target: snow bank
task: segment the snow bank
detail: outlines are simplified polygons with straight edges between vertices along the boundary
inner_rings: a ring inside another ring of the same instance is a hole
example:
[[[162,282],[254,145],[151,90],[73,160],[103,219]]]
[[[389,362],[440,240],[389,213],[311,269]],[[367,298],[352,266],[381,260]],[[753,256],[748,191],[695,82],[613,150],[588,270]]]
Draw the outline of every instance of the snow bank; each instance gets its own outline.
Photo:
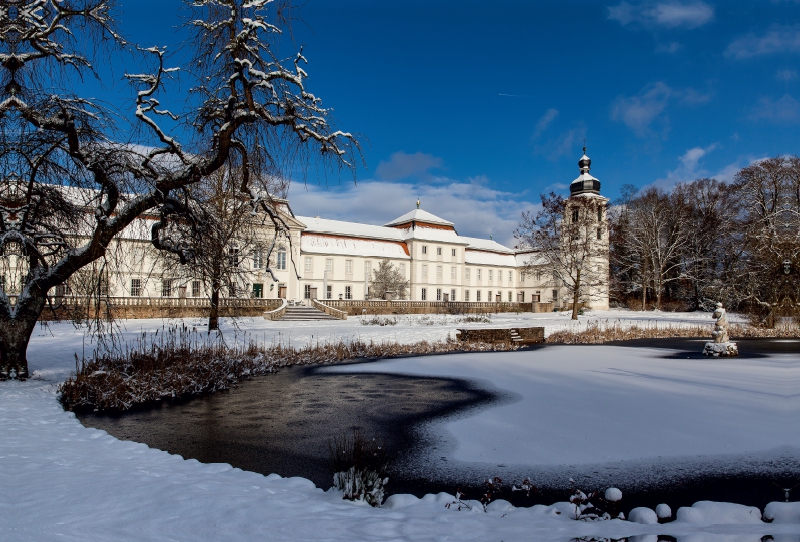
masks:
[[[800,524],[800,502],[771,502],[765,507],[763,519],[770,522],[778,524]]]
[[[682,507],[678,509],[676,516],[676,522],[707,525],[762,523],[761,514],[759,508],[730,503],[706,501],[695,502],[691,507]]]
[[[638,507],[631,510],[628,516],[628,520],[635,523],[644,524],[658,524],[658,518],[656,512],[649,508],[645,507]]]

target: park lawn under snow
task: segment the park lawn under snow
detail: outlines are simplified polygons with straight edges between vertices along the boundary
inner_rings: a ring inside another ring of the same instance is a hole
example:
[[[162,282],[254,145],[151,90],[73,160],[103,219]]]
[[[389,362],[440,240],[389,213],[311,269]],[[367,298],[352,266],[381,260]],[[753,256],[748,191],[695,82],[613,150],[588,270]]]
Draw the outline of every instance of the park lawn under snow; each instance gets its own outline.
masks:
[[[739,540],[758,540],[764,535],[800,537],[800,506],[773,505],[770,512],[779,516],[772,525],[761,522],[757,510],[735,505],[701,503],[678,512],[678,521],[665,525],[642,525],[617,520],[591,523],[568,520],[568,504],[515,509],[498,501],[489,512],[445,509],[452,496],[442,494],[421,499],[403,495],[391,496],[382,510],[342,501],[339,494],[316,489],[309,481],[245,472],[223,464],[203,464],[135,443],[117,440],[102,431],[84,427],[58,404],[54,388],[75,367],[74,353],[84,351],[83,333],[67,324],[56,324],[37,331],[29,349],[33,378],[25,382],[7,382],[0,385],[0,540],[566,540],[580,536],[618,537],[640,534],[670,534],[695,540],[716,540],[718,534],[736,534]],[[581,439],[598,439],[608,458],[684,453],[688,445],[706,453],[763,450],[778,446],[797,447],[797,417],[797,361],[786,355],[754,360],[688,362],[654,357],[654,351],[601,346],[583,347],[556,346],[528,352],[447,355],[379,362],[344,369],[455,376],[484,380],[490,387],[516,395],[522,400],[481,411],[445,426],[457,436],[456,457],[469,459],[558,461],[587,459],[577,447]],[[413,317],[392,327],[361,326],[357,321],[294,324],[254,320],[240,321],[239,340],[244,330],[253,339],[292,341],[296,345],[330,338],[416,341],[441,339],[461,325],[418,325]],[[479,327],[545,325],[549,331],[570,324],[560,315],[502,315]],[[161,327],[162,321],[125,321],[124,338]],[[661,320],[711,322],[707,315],[662,315]],[[484,445],[487,433],[503,445],[491,450]],[[228,323],[225,340],[238,340]],[[547,408],[545,416],[532,416],[536,409]],[[577,424],[587,413],[597,418]],[[629,312],[627,322],[641,319]],[[625,312],[606,316],[625,319]]]

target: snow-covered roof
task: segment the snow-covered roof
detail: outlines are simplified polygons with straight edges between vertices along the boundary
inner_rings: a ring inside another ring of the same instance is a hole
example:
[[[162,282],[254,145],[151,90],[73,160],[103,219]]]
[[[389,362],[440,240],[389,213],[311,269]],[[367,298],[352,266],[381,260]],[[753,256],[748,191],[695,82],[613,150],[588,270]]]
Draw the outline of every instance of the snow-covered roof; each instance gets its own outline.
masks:
[[[529,251],[515,254],[516,263],[517,267],[523,267],[529,265],[542,265],[545,263],[543,258],[539,254],[538,252]]]
[[[341,236],[356,237],[394,241],[404,241],[403,230],[381,226],[359,223],[325,219],[315,217],[297,216],[296,218],[306,226],[303,235],[310,233],[317,233]]]
[[[505,254],[514,254],[514,250],[492,240],[466,237],[461,237],[459,238],[468,243],[468,250],[472,249],[476,250],[487,251]]]
[[[371,257],[410,260],[406,245],[397,241],[386,241],[374,239],[364,239],[322,234],[304,233],[301,238],[301,251],[307,253]]]
[[[594,177],[587,172],[584,172],[579,175],[571,184],[582,183],[586,181],[596,181],[600,181]]]
[[[502,266],[511,267],[516,267],[516,257],[512,254],[507,254],[477,250],[471,250],[468,248],[465,252],[465,264],[482,265]]]
[[[398,225],[414,221],[449,226],[455,225],[451,222],[441,218],[421,209],[415,209],[383,225],[388,226]]]

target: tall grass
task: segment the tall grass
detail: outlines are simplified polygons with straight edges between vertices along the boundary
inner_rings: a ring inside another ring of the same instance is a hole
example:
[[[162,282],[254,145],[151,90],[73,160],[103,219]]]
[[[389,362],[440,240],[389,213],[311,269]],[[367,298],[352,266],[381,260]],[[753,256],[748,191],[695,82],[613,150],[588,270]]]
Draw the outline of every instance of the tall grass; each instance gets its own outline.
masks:
[[[204,334],[182,326],[169,328],[160,333],[150,334],[145,333],[124,347],[95,353],[91,358],[76,361],[76,369],[59,388],[62,402],[69,408],[93,408],[97,410],[119,409],[126,410],[137,404],[169,398],[177,398],[214,392],[227,389],[238,381],[256,375],[268,374],[286,366],[312,364],[332,363],[363,358],[382,358],[410,354],[429,354],[459,351],[499,351],[516,349],[512,344],[465,343],[448,338],[444,341],[403,344],[392,342],[339,341],[295,347],[284,344],[261,344],[251,341],[241,345],[229,346],[219,340],[210,339]]]
[[[606,320],[588,322],[586,326],[582,328],[556,331],[547,336],[546,342],[558,344],[600,344],[608,342],[650,338],[679,338],[686,337],[711,338],[711,332],[714,324],[677,324],[671,323],[649,322],[642,324],[626,325],[618,320],[611,322]],[[787,320],[779,323],[773,328],[759,327],[747,324],[733,324],[729,326],[729,334],[731,340],[751,338],[789,338],[800,337],[800,326],[792,320]]]

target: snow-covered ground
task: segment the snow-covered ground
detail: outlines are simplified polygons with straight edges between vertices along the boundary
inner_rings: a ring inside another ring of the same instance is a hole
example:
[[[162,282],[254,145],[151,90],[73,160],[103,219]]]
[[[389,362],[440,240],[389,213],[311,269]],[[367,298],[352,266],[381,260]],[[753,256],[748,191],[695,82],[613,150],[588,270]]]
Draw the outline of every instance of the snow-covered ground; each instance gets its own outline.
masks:
[[[760,523],[757,511],[742,506],[701,503],[677,512],[678,521],[663,525],[644,525],[616,520],[586,524],[568,519],[569,505],[515,509],[498,501],[489,512],[445,509],[452,497],[443,494],[421,498],[393,495],[382,510],[343,502],[336,493],[314,488],[309,481],[248,473],[222,464],[203,464],[109,436],[105,432],[83,427],[71,413],[64,412],[56,400],[55,387],[75,366],[74,354],[90,350],[92,344],[67,323],[37,330],[29,349],[33,379],[0,385],[0,540],[565,540],[586,536],[614,537],[666,534],[698,540],[719,540],[721,535],[737,535],[736,540],[759,540],[764,535],[800,539],[800,506],[772,506],[775,523]],[[537,461],[592,461],[580,444],[597,438],[607,459],[682,454],[691,446],[694,454],[761,451],[782,447],[798,453],[798,361],[791,356],[773,356],[760,360],[688,362],[658,358],[654,351],[601,346],[556,347],[529,352],[502,354],[463,354],[389,361],[347,368],[475,378],[518,399],[441,426],[457,438],[452,457],[467,460],[515,461],[532,457]],[[571,325],[565,315],[497,315],[490,324],[443,324],[425,325],[420,317],[405,317],[394,327],[361,326],[357,318],[344,322],[288,323],[244,320],[236,333],[227,323],[226,340],[280,340],[297,345],[315,341],[348,339],[413,341],[443,339],[457,327],[504,327],[544,325],[548,331]],[[707,314],[647,314],[662,322],[712,323]],[[163,321],[127,321],[122,337],[129,338],[144,330],[161,328]],[[620,311],[599,316],[630,323],[641,320],[642,315]]]

